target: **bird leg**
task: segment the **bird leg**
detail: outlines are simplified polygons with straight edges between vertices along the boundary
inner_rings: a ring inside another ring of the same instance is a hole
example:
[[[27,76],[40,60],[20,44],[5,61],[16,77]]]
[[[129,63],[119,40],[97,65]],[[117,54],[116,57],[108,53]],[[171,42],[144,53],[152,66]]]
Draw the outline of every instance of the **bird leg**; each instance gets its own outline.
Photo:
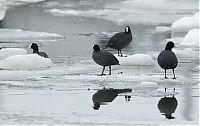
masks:
[[[172,69],[174,77],[173,79],[176,79],[174,69]]]
[[[118,49],[118,56],[120,56],[119,53],[120,53]]]
[[[169,79],[166,77],[166,68],[165,71],[165,79]]]
[[[106,74],[103,74],[105,69],[105,66],[103,66],[103,70],[102,71],[101,76],[104,75]]]
[[[120,51],[121,57],[123,57],[121,49],[118,51]]]
[[[111,66],[109,66],[109,75],[111,75]]]

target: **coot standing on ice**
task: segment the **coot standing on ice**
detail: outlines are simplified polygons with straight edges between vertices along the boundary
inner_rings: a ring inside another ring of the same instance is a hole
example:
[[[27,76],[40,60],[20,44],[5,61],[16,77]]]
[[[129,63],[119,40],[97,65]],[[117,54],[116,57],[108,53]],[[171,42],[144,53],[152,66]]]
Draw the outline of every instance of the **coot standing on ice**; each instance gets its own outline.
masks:
[[[178,65],[178,61],[176,56],[174,52],[172,52],[172,48],[174,47],[174,43],[171,41],[169,42],[168,42],[165,48],[166,49],[162,51],[159,55],[157,59],[158,63],[162,69],[163,68],[165,71],[165,77],[167,80],[166,74],[166,70],[168,69],[172,69],[174,77],[173,79],[176,79],[175,75],[174,70],[177,66]]]
[[[132,35],[131,30],[129,26],[127,26],[126,25],[125,30],[124,32],[120,32],[116,34],[112,37],[110,39],[108,42],[107,47],[108,47],[118,50],[118,56],[124,57],[123,56],[121,50],[122,49],[128,45],[129,45],[132,40]]]
[[[111,65],[119,65],[119,62],[117,58],[111,53],[104,50],[101,50],[99,46],[100,45],[94,45],[93,48],[94,50],[92,54],[92,57],[95,62],[100,65],[104,67],[103,68],[101,75],[106,75],[104,74],[103,74],[106,66],[109,66],[109,75],[111,75]]]

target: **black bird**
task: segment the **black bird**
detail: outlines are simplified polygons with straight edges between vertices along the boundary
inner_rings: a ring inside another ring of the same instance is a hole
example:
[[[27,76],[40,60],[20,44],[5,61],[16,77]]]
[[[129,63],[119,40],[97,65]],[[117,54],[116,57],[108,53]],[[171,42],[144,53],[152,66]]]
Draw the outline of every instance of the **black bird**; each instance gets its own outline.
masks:
[[[157,106],[160,111],[160,113],[163,113],[167,119],[174,119],[174,117],[172,117],[172,113],[174,113],[177,107],[178,103],[177,99],[174,97],[174,94],[173,97],[166,97],[166,96],[163,98],[161,98],[158,104],[158,106]]]
[[[109,75],[111,75],[111,65],[119,65],[119,62],[117,58],[111,53],[104,50],[101,50],[99,46],[100,45],[94,45],[93,48],[94,50],[92,54],[92,57],[95,62],[100,65],[104,67],[103,68],[101,75],[105,75],[103,74],[106,66],[109,66]]]
[[[112,37],[110,39],[108,42],[107,46],[105,47],[108,47],[118,50],[118,56],[120,56],[119,54],[121,53],[121,57],[123,57],[121,50],[122,49],[128,45],[129,45],[132,40],[132,35],[131,30],[129,26],[127,26],[126,25],[125,30],[124,32],[120,32],[116,34]]]
[[[168,42],[165,48],[166,49],[162,51],[159,55],[157,59],[158,63],[162,69],[163,68],[165,71],[165,77],[167,80],[166,74],[166,70],[168,69],[172,69],[174,77],[173,79],[176,79],[175,75],[174,70],[177,66],[178,64],[178,60],[174,52],[172,52],[172,48],[174,47],[174,43],[171,41],[169,42]]]
[[[39,52],[39,49],[37,44],[36,43],[32,43],[31,45],[31,49],[33,49],[33,54],[37,54],[45,58],[49,58],[47,54],[44,52]]]

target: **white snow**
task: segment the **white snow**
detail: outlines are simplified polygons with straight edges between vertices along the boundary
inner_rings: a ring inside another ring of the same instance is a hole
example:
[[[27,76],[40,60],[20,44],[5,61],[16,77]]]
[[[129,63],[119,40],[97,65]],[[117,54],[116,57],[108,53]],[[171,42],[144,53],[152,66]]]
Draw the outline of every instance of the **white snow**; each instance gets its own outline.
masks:
[[[172,24],[171,28],[172,32],[186,32],[190,30],[195,28],[199,28],[199,13],[197,13],[193,16],[188,17],[184,17],[178,20],[173,23]]]
[[[48,40],[59,39],[64,38],[63,36],[53,33],[39,32],[29,31],[25,31],[17,29],[0,29],[0,41],[8,42],[12,41],[19,42],[23,42],[41,40]]]
[[[3,48],[1,49],[0,50],[0,59],[5,59],[3,58],[9,57],[15,55],[26,55],[27,54],[27,50],[22,48]]]
[[[200,36],[199,32],[200,34],[199,29],[195,28],[196,29],[189,30],[189,31],[181,42],[180,45],[195,46],[199,46],[199,34]]]
[[[125,65],[129,66],[132,65],[139,66],[143,66],[154,65],[154,61],[153,61],[152,57],[146,54],[132,54],[134,55],[130,55],[126,57],[120,57],[116,55],[115,55],[119,61],[120,65]]]
[[[48,58],[44,58],[36,54],[29,54],[25,55],[17,55],[9,57],[8,57],[5,59],[0,61],[0,69],[11,69],[15,70],[24,69],[32,69],[43,68],[48,67],[53,65],[52,61]]]

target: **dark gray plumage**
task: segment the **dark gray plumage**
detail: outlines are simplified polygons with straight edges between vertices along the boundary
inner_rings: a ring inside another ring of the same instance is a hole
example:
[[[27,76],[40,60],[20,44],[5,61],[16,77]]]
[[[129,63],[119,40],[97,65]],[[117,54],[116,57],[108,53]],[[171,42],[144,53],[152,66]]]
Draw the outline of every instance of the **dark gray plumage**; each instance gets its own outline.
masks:
[[[132,35],[131,30],[129,26],[127,26],[126,25],[125,30],[124,32],[120,32],[116,34],[112,37],[111,38],[108,42],[107,47],[108,47],[118,50],[118,56],[120,56],[119,54],[120,52],[122,57],[123,56],[121,50],[122,49],[128,45],[129,45],[132,40]]]
[[[39,49],[37,44],[36,43],[32,43],[31,45],[31,49],[33,49],[33,54],[35,54],[35,53],[45,58],[49,58],[47,54],[44,52],[39,52]]]
[[[100,65],[103,66],[103,70],[101,74],[101,75],[105,75],[103,74],[106,66],[109,66],[109,75],[111,75],[111,65],[119,65],[119,62],[117,58],[111,53],[104,50],[101,50],[99,46],[98,45],[94,45],[93,48],[94,50],[92,54],[92,57],[95,62]]]
[[[167,43],[165,50],[162,51],[159,55],[157,59],[158,63],[162,69],[163,68],[165,71],[165,77],[167,80],[166,74],[166,70],[168,69],[172,69],[174,77],[173,79],[176,79],[175,75],[174,70],[177,66],[178,64],[178,60],[174,52],[173,53],[171,49],[174,47],[174,43],[170,41],[170,42]]]

